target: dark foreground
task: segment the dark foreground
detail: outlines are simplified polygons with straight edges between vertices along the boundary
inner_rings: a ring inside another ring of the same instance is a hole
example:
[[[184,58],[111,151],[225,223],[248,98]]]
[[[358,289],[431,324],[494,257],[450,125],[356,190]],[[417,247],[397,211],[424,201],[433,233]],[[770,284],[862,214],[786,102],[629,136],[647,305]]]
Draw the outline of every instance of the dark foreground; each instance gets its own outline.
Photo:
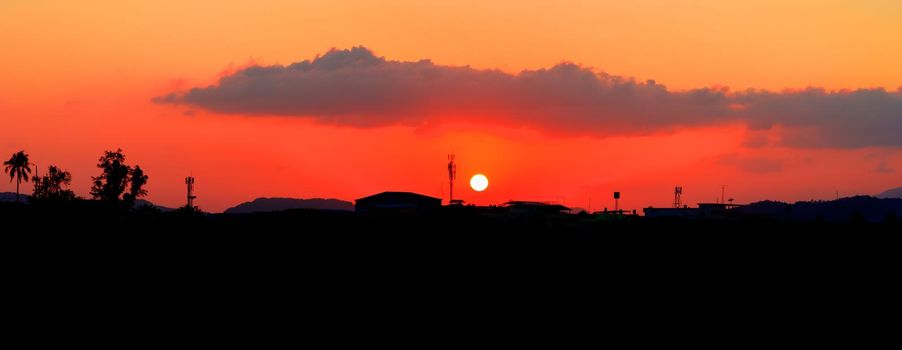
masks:
[[[499,327],[514,324],[546,330],[565,321],[567,332],[611,331],[637,341],[660,338],[662,333],[648,334],[650,324],[666,324],[672,335],[718,342],[710,334],[737,334],[734,339],[758,339],[758,328],[740,327],[738,321],[799,334],[815,322],[834,325],[873,319],[867,312],[885,310],[900,266],[899,223],[791,223],[775,221],[597,220],[583,216],[539,217],[490,217],[459,215],[405,216],[359,216],[352,213],[293,210],[274,213],[222,215],[147,212],[45,211],[22,206],[6,206],[0,212],[8,301],[23,311],[17,313],[20,326],[52,321],[91,327],[85,317],[105,317],[105,333],[135,334],[135,319],[195,334],[208,324],[235,334],[202,333],[224,340],[250,331],[295,332],[299,329],[333,339],[361,336],[346,332],[349,323],[371,330],[368,340],[420,334],[436,342],[453,341],[461,336],[456,327],[467,327],[466,334],[502,334]],[[68,326],[75,338],[88,334]],[[248,344],[260,344],[261,340],[253,336]],[[687,326],[693,333],[676,330]],[[385,326],[393,331],[375,331]],[[516,339],[534,339],[522,334]]]
[[[450,266],[485,261],[518,264],[585,262],[628,269],[646,266],[665,269],[674,264],[696,264],[700,269],[719,268],[720,263],[728,262],[751,268],[788,262],[842,266],[888,263],[895,259],[902,227],[898,221],[830,223],[822,222],[785,222],[777,220],[723,220],[645,219],[639,216],[608,219],[582,215],[538,216],[495,216],[448,212],[426,215],[362,215],[340,211],[290,210],[268,213],[240,214],[204,214],[180,211],[166,213],[150,210],[118,211],[79,207],[44,209],[6,203],[0,210],[6,248],[54,251],[63,256],[91,259],[91,253],[122,254],[124,259],[145,257],[164,263],[181,260],[217,260],[224,262],[245,259],[255,262],[270,260],[300,261],[309,260],[322,264],[380,263],[394,261],[415,269],[423,261]]]

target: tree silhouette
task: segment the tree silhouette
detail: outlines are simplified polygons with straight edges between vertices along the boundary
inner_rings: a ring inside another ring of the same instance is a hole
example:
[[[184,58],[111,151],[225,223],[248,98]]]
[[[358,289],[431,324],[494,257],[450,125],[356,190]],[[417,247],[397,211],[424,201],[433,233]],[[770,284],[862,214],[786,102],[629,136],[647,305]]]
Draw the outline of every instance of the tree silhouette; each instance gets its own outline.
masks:
[[[19,187],[22,181],[28,182],[29,178],[28,177],[31,171],[30,167],[31,165],[28,155],[23,150],[13,154],[11,158],[2,164],[5,166],[4,171],[10,175],[10,183],[15,177],[16,181],[16,201],[19,202]]]
[[[74,193],[70,190],[66,189],[71,183],[72,178],[70,173],[55,166],[51,165],[48,169],[47,173],[41,177],[34,177],[34,191],[31,199],[38,200],[69,201],[75,198]]]
[[[146,195],[147,191],[142,187],[148,182],[148,177],[139,166],[136,165],[130,172],[130,181],[129,192],[123,195],[123,199],[130,208],[135,203],[136,199]]]
[[[131,167],[125,163],[125,157],[120,148],[115,151],[106,151],[96,166],[102,170],[101,176],[92,177],[93,183],[91,194],[93,198],[105,201],[116,202],[123,201],[128,208],[132,207],[136,199],[147,194],[143,187],[148,182],[148,177],[139,166]]]

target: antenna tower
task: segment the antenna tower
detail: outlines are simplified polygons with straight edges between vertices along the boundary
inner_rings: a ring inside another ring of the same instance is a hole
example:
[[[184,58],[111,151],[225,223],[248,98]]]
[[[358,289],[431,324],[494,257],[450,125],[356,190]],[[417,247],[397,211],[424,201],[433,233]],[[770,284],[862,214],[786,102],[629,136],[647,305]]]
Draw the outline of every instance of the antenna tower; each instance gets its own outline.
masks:
[[[453,189],[454,181],[456,178],[456,173],[457,167],[455,163],[455,154],[453,153],[447,156],[449,161],[448,166],[449,188],[449,203],[454,200],[453,193]]]
[[[682,187],[680,186],[676,186],[675,188],[674,197],[673,208],[678,208],[682,207],[681,195],[682,193]]]
[[[195,181],[194,177],[188,176],[190,177],[186,177],[185,182],[187,186],[187,204],[188,208],[193,208],[193,201],[196,197],[194,194],[193,190]]]

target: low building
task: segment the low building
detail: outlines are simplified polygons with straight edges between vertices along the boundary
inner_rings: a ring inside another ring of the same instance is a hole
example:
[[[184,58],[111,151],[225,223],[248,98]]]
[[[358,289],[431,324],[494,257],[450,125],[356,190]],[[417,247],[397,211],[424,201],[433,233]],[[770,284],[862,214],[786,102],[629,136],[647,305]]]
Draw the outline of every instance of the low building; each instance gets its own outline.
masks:
[[[541,202],[521,201],[510,201],[504,204],[511,214],[516,215],[557,215],[569,212],[570,208],[562,205]]]
[[[659,218],[663,217],[682,218],[699,218],[700,212],[698,208],[690,208],[686,207],[676,208],[657,208],[649,207],[643,209],[644,216],[647,218]]]
[[[701,217],[709,219],[734,219],[739,217],[740,212],[735,209],[742,207],[742,205],[736,204],[714,203],[699,203],[698,205]]]
[[[441,208],[442,203],[441,199],[410,192],[384,192],[357,199],[355,202],[355,212],[359,213],[378,214],[418,214],[434,212]]]
[[[735,204],[713,203],[699,203],[697,208],[684,207],[678,208],[656,208],[650,207],[642,209],[646,218],[662,218],[666,217],[675,218],[700,219],[716,219],[737,218],[739,213],[735,209],[741,207],[741,205]]]

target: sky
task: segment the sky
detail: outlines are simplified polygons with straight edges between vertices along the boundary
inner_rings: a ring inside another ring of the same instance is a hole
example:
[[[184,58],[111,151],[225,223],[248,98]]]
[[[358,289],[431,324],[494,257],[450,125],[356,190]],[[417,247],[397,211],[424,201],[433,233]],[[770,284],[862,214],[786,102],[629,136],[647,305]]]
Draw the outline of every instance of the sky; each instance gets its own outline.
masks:
[[[411,191],[448,199],[446,155],[454,151],[459,165],[454,197],[476,204],[497,204],[511,199],[552,201],[594,210],[613,207],[612,191],[622,191],[621,208],[670,205],[674,186],[683,186],[685,203],[718,201],[723,185],[727,196],[742,204],[766,199],[792,201],[876,193],[902,185],[902,65],[902,2],[892,0],[852,1],[216,1],[79,1],[3,0],[0,11],[0,156],[24,149],[43,173],[51,163],[72,172],[75,194],[87,197],[98,159],[105,150],[123,149],[129,164],[141,166],[149,176],[147,200],[169,207],[185,205],[185,176],[196,177],[196,205],[213,213],[258,197],[337,198],[349,201],[386,190]],[[467,188],[468,179],[477,172],[487,175],[490,187],[482,193]],[[15,191],[15,183],[3,180],[0,191]]]

